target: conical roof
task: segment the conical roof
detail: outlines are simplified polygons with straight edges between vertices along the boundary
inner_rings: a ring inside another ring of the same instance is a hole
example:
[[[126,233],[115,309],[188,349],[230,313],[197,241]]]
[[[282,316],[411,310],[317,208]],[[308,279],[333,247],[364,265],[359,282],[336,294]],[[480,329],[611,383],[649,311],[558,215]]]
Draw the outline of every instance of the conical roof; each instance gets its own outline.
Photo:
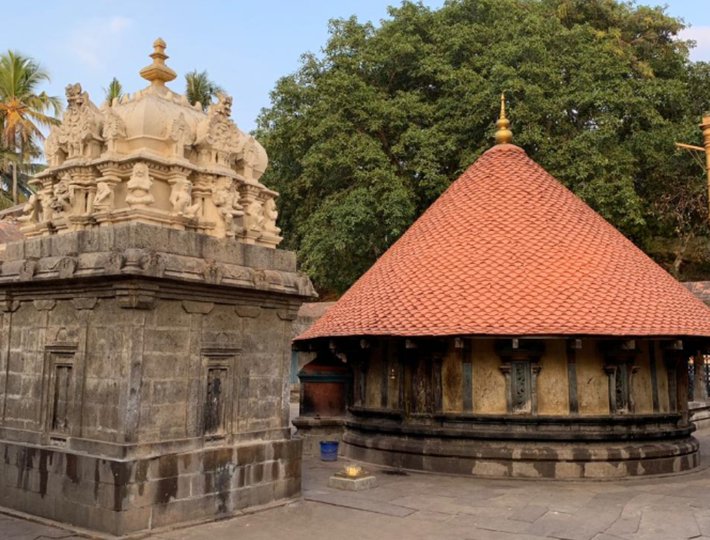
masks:
[[[382,335],[405,336],[486,335],[529,336],[558,335],[639,336],[710,336],[710,309],[593,210],[527,156],[522,149],[509,143],[492,147],[467,169],[318,322],[296,339],[301,340],[321,337]]]

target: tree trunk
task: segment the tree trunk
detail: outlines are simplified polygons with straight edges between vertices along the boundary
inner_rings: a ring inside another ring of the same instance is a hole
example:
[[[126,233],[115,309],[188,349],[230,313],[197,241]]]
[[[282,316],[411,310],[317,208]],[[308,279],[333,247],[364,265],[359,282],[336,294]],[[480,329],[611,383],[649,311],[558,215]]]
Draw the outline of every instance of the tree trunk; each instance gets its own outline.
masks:
[[[13,204],[18,204],[18,194],[17,171],[17,164],[13,162],[11,163],[12,169],[12,196]]]
[[[680,242],[678,248],[675,252],[675,258],[672,264],[672,274],[678,279],[680,279],[680,270],[682,265],[685,261],[685,256],[691,240],[694,236],[693,232],[689,232]]]

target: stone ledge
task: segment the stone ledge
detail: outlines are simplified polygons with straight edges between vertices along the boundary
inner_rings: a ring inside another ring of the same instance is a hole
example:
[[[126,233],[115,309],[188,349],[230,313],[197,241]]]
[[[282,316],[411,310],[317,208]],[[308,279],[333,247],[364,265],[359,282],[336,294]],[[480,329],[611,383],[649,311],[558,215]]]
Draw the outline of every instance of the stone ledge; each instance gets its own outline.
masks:
[[[307,276],[296,271],[295,253],[215,238],[189,231],[180,231],[138,223],[124,225],[66,233],[47,237],[32,238],[7,244],[0,260],[0,284],[22,283],[47,280],[126,276],[145,276],[285,293],[311,298],[317,296]]]
[[[0,462],[0,505],[46,518],[58,520],[80,527],[121,535],[186,521],[225,517],[248,507],[261,506],[277,500],[292,498],[300,493],[301,483],[300,440],[281,440],[254,443],[248,446],[215,448],[180,454],[168,454],[141,459],[119,461],[100,456],[73,454],[54,448],[33,448],[22,444],[0,443],[0,453],[7,457]]]
[[[620,444],[608,443],[559,443],[554,441],[534,444],[527,441],[493,441],[455,440],[430,436],[424,443],[394,434],[368,435],[347,430],[343,438],[344,453],[347,458],[368,463],[404,469],[451,474],[503,478],[518,477],[529,478],[582,479],[618,478],[675,473],[690,470],[699,465],[698,441],[692,437],[683,437],[674,441]]]

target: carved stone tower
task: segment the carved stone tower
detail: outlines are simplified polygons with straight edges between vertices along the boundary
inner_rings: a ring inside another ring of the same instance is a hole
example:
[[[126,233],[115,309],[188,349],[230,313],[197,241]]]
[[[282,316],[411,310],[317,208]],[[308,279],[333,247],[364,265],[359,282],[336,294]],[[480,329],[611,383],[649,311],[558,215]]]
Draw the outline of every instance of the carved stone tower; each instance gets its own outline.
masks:
[[[21,222],[25,240],[8,244],[0,254],[0,454],[0,505],[116,535],[187,521],[222,516],[242,508],[293,497],[300,492],[300,446],[289,433],[288,353],[292,322],[302,301],[316,295],[307,277],[297,272],[294,253],[274,249],[281,239],[276,225],[275,192],[258,182],[267,165],[267,154],[255,139],[239,130],[230,117],[232,99],[224,94],[204,111],[164,85],[177,76],[166,64],[165,42],[155,41],[152,64],[140,71],[150,86],[97,109],[78,83],[67,87],[68,106],[61,125],[53,128],[46,141],[47,168],[32,180],[36,193],[26,204]]]

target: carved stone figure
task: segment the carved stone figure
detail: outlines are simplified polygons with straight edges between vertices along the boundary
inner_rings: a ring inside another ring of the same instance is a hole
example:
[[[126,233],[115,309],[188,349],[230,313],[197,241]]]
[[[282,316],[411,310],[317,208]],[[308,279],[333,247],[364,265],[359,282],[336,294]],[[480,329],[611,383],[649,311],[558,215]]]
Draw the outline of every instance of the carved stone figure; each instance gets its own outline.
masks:
[[[234,217],[242,214],[242,208],[239,202],[239,196],[233,184],[233,180],[228,177],[220,177],[212,189],[213,201],[224,221],[226,235],[231,237],[238,233]]]
[[[73,191],[71,185],[72,180],[71,175],[67,173],[61,177],[60,181],[53,186],[53,198],[51,205],[55,215],[59,215],[71,211],[73,204]]]
[[[66,152],[67,158],[90,157],[85,155],[86,145],[92,141],[100,141],[101,116],[97,108],[91,103],[87,92],[83,92],[80,83],[66,86],[66,93],[68,106],[61,125],[58,130],[58,142],[61,148]]]
[[[23,208],[23,215],[18,218],[18,221],[22,222],[35,224],[40,222],[41,216],[41,205],[36,194],[33,193],[27,201]]]
[[[255,199],[251,202],[249,204],[246,209],[245,225],[247,230],[254,231],[262,231],[264,226],[265,217],[264,216],[264,209],[261,201]]]
[[[42,209],[42,213],[41,222],[48,222],[52,220],[54,216],[53,204],[54,198],[54,191],[51,185],[47,185],[38,192],[38,197]]]
[[[152,204],[156,201],[150,191],[152,184],[152,180],[149,174],[148,165],[142,162],[138,162],[133,166],[132,175],[127,184],[128,194],[126,197],[126,203],[132,207],[144,207]]]
[[[199,150],[202,162],[206,164],[216,164],[231,167],[243,142],[243,137],[230,117],[231,113],[232,98],[224,94],[218,94],[218,102],[209,106],[207,119],[200,124],[196,144]]]
[[[192,205],[192,184],[185,178],[178,178],[173,184],[170,197],[170,201],[173,211],[179,215],[191,218],[197,214],[201,206],[199,202]]]
[[[165,63],[165,43],[158,39],[154,44],[153,63],[140,71],[150,86],[125,95],[98,109],[79,83],[66,86],[67,103],[61,124],[51,127],[44,150],[49,165],[31,180],[38,188],[36,197],[24,205],[23,234],[32,237],[103,227],[134,220],[182,230],[191,230],[219,238],[226,236],[241,242],[274,247],[281,241],[275,206],[266,200],[276,195],[258,182],[269,164],[266,151],[255,138],[240,130],[232,118],[234,99],[221,92],[206,111],[189,104],[186,97],[165,85],[177,75]],[[131,208],[150,208],[150,212],[126,212]],[[71,180],[61,177],[69,171]]]
[[[228,95],[220,92],[217,96],[217,102],[209,107],[214,115],[220,115],[227,119],[229,119],[231,115],[232,111],[233,98]]]
[[[49,134],[45,140],[45,155],[47,159],[47,163],[49,167],[55,167],[61,165],[65,157],[64,152],[61,150],[59,142],[59,127],[52,127]]]
[[[170,134],[170,138],[175,142],[175,155],[179,158],[185,158],[185,147],[191,145],[194,139],[189,126],[182,112],[173,123]]]
[[[116,142],[117,140],[126,136],[126,129],[123,121],[114,111],[109,108],[106,112],[102,131],[102,135],[106,142],[107,148],[107,152],[112,153],[116,152]]]
[[[99,179],[95,196],[93,202],[93,207],[98,210],[111,209],[114,204],[114,191],[112,182],[106,181],[102,181]]]
[[[256,140],[252,137],[250,137],[245,144],[243,153],[244,169],[244,176],[247,181],[253,181],[255,176],[254,169],[258,159],[256,148]]]
[[[263,225],[264,231],[271,234],[278,235],[282,230],[276,226],[276,221],[278,214],[274,198],[268,198],[264,204],[263,211],[264,220]]]

